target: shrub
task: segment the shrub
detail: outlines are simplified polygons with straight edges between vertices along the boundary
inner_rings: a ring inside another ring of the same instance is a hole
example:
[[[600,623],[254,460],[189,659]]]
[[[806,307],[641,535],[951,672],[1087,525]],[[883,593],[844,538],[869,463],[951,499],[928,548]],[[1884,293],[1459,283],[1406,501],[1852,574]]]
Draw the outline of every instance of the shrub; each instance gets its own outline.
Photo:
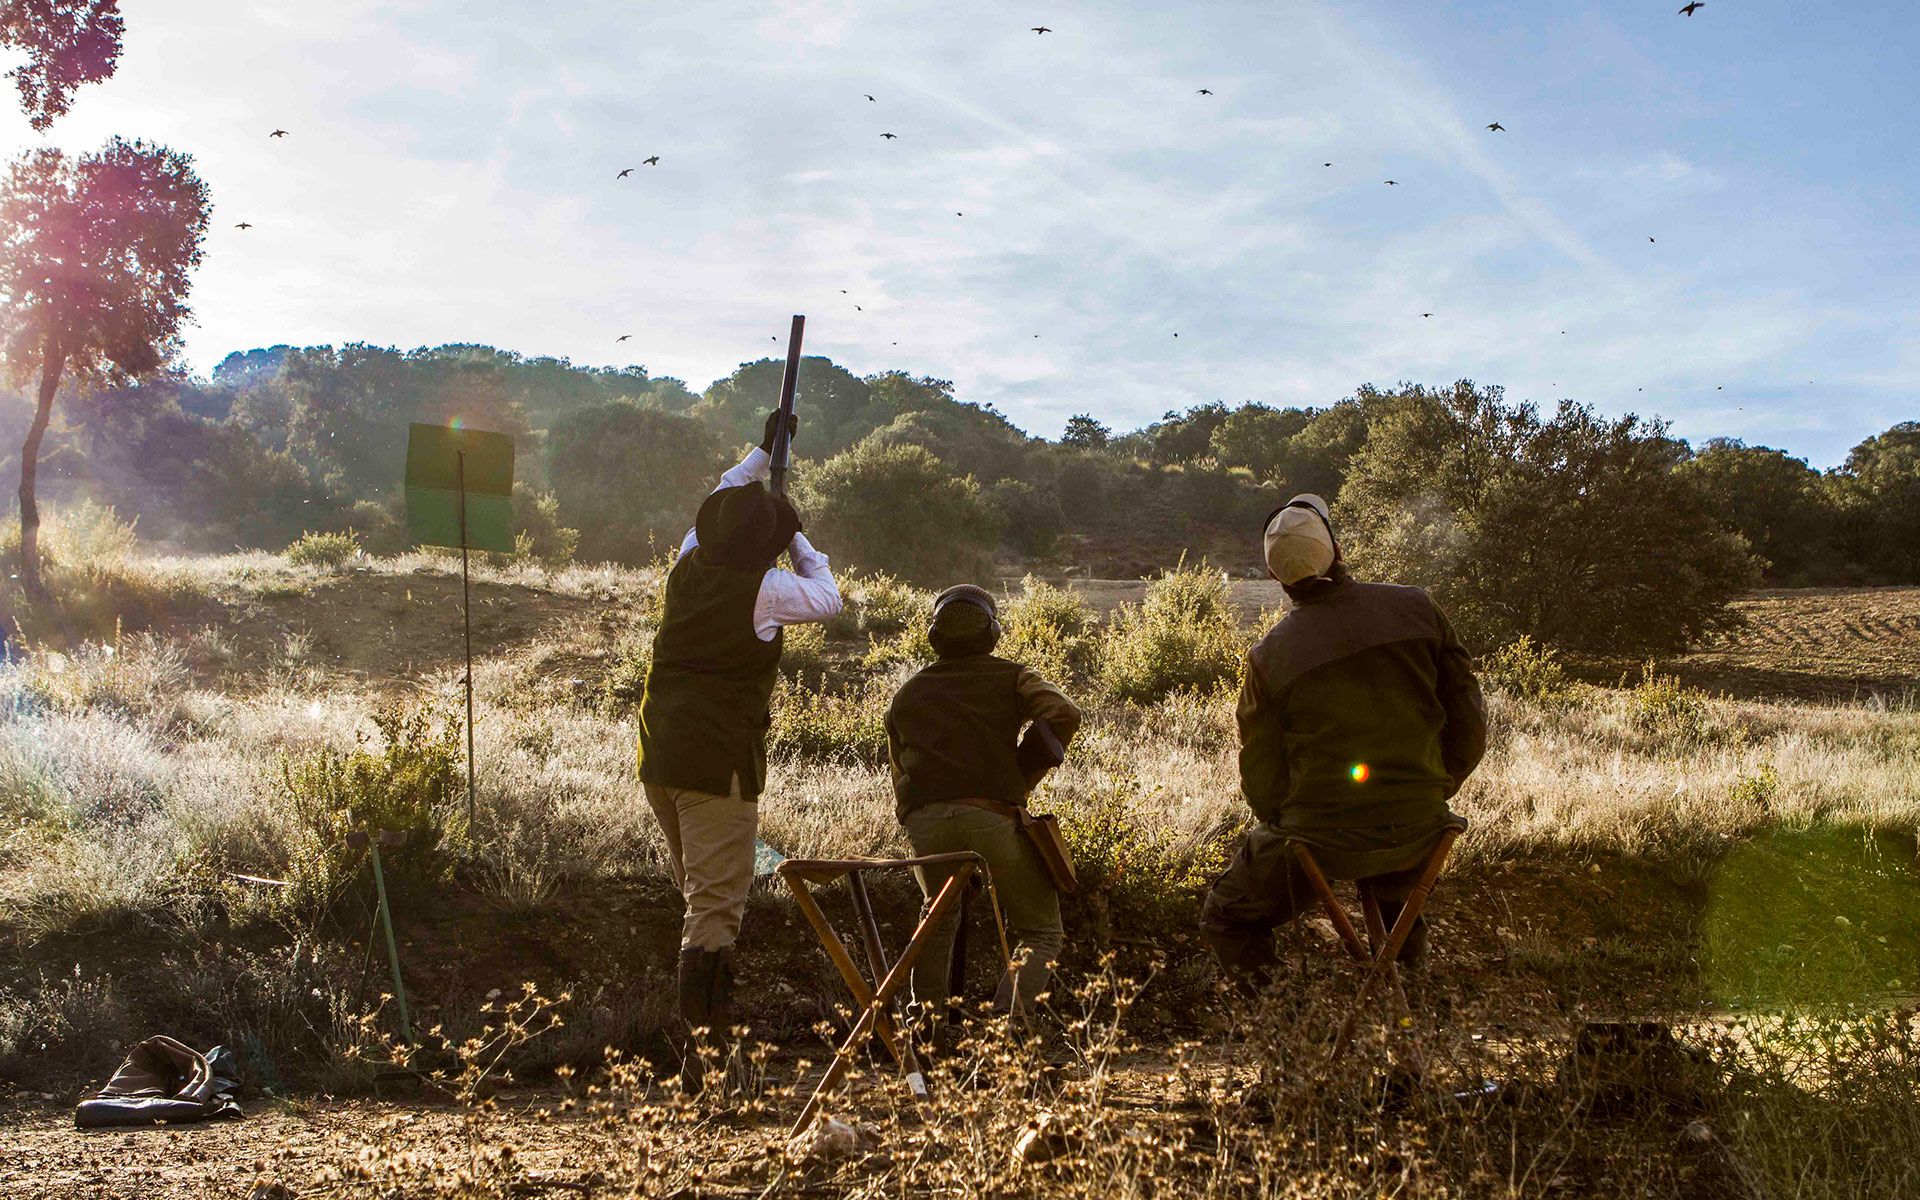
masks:
[[[632,621],[616,641],[611,662],[601,684],[599,695],[601,707],[616,714],[636,706],[643,698],[647,674],[651,666],[653,642],[657,629],[658,616],[663,605],[666,580],[671,564],[668,560],[656,562],[653,587],[639,597],[632,612]]]
[[[337,569],[362,553],[359,535],[351,530],[335,533],[307,531],[287,547],[285,554],[289,563],[296,566],[311,566],[329,569]]]
[[[1148,704],[1177,690],[1205,691],[1237,678],[1245,648],[1228,597],[1225,579],[1204,565],[1189,567],[1183,563],[1150,584],[1142,604],[1120,606],[1099,641],[1099,674],[1106,691],[1117,700]]]
[[[1506,694],[1541,705],[1553,705],[1571,700],[1573,685],[1558,658],[1558,651],[1534,641],[1530,635],[1523,635],[1480,660],[1480,674],[1486,682]]]
[[[1498,643],[1527,633],[1554,647],[1596,653],[1645,653],[1686,647],[1739,622],[1730,603],[1758,581],[1758,565],[1744,539],[1724,526],[1695,477],[1675,471],[1688,452],[1662,421],[1603,417],[1591,408],[1564,401],[1552,414],[1506,401],[1501,390],[1462,381],[1449,388],[1406,387],[1392,396],[1372,394],[1365,447],[1353,461],[1335,517],[1348,551],[1361,573],[1429,587],[1470,642]]]
[[[1018,479],[1003,479],[987,487],[982,494],[982,502],[1003,530],[1004,543],[1017,553],[1031,557],[1044,557],[1053,553],[1065,526],[1065,517],[1057,495],[1051,488],[1041,489]]]
[[[924,627],[930,622],[933,592],[913,585],[885,572],[850,573],[842,579],[843,612],[830,623],[829,631],[839,637],[866,636],[871,639],[886,638],[917,626]]]
[[[871,670],[884,670],[896,668],[915,670],[934,661],[936,654],[931,646],[927,626],[921,625],[907,629],[887,638],[873,641],[862,660],[862,665]]]
[[[368,555],[389,556],[403,554],[415,545],[407,527],[404,513],[397,502],[362,499],[353,504],[347,514],[352,528],[361,532],[363,548]]]
[[[821,546],[859,566],[886,569],[923,582],[972,574],[985,564],[998,540],[998,525],[982,503],[973,477],[955,474],[922,447],[911,445],[882,446],[869,439],[801,476],[797,500]]]
[[[1100,944],[1119,934],[1133,938],[1170,941],[1191,929],[1196,901],[1225,865],[1227,841],[1216,838],[1195,840],[1180,833],[1150,796],[1142,795],[1125,762],[1115,762],[1106,773],[1115,783],[1094,791],[1063,793],[1055,806],[1082,885],[1074,903],[1086,906]]]
[[[817,621],[785,627],[782,637],[783,644],[780,669],[795,678],[819,678],[825,670],[825,627]]]
[[[121,519],[114,508],[88,502],[45,514],[40,532],[41,567],[53,603],[46,608],[33,604],[18,587],[20,531],[17,513],[0,527],[0,647],[22,634],[30,641],[110,640],[122,626],[139,629],[176,612],[181,603],[192,598],[185,582],[161,575],[139,559],[134,524]]]
[[[443,880],[449,865],[443,846],[446,829],[454,818],[453,783],[462,760],[459,723],[429,708],[406,709],[395,704],[373,715],[378,741],[361,734],[351,752],[326,747],[282,764],[282,782],[296,831],[289,849],[287,902],[301,912],[318,913],[335,898],[359,862],[360,852],[348,847],[346,835],[356,830],[400,832],[407,837],[404,845],[383,853],[383,867],[389,889],[416,890]]]
[[[553,493],[533,488],[523,487],[515,489],[512,499],[515,550],[510,557],[513,563],[537,563],[550,569],[562,568],[572,563],[581,539],[580,530],[567,527],[561,521],[558,502]]]
[[[878,766],[887,760],[887,745],[884,720],[897,677],[882,674],[851,685],[813,688],[781,679],[774,694],[769,743],[770,755]]]
[[[1629,719],[1636,730],[1657,742],[1683,747],[1705,741],[1708,731],[1705,693],[1685,686],[1676,676],[1658,674],[1654,661],[1650,660],[1644,665],[1640,682],[1633,687],[1629,697]]]
[[[545,442],[546,468],[557,502],[554,521],[581,531],[578,552],[588,560],[639,564],[653,557],[661,544],[676,545],[693,520],[698,504],[723,469],[722,438],[702,422],[623,398],[582,406],[557,417]]]
[[[1075,592],[1029,577],[1023,581],[1023,592],[1003,606],[1004,633],[998,653],[1003,657],[1022,663],[1057,683],[1065,683],[1087,673],[1093,647],[1092,636],[1098,621],[1091,607]]]

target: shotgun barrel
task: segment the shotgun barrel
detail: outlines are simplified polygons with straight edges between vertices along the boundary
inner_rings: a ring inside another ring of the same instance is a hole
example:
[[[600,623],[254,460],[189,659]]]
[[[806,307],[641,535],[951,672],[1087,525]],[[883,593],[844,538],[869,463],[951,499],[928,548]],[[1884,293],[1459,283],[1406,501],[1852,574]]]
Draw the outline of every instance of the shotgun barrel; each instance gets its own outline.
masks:
[[[771,455],[771,490],[775,496],[785,496],[790,457],[790,441],[789,422],[794,410],[796,384],[800,364],[805,321],[804,315],[796,314],[792,318],[787,355],[779,400],[780,421],[777,425]]]

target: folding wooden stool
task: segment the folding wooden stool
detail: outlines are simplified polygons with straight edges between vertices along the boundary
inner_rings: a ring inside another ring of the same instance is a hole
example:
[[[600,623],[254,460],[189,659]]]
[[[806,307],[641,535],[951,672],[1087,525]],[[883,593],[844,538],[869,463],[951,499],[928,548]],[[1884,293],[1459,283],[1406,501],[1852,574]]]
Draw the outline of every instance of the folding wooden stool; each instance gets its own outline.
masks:
[[[1419,873],[1390,931],[1385,928],[1378,898],[1364,880],[1356,882],[1368,936],[1365,947],[1307,844],[1291,840],[1289,844],[1350,957],[1367,965],[1361,986],[1339,1029],[1328,1059],[1330,1065],[1341,1058],[1351,1042],[1362,1012],[1383,975],[1388,981],[1398,1015],[1410,1015],[1410,1007],[1399,977],[1396,960],[1429,898],[1452,846],[1468,823],[1456,815],[1419,865]]]
[[[860,1015],[792,1128],[795,1135],[808,1127],[831,1091],[844,1079],[856,1056],[875,1033],[904,1072],[916,1097],[926,1096],[925,1074],[913,1044],[911,1030],[896,1018],[894,999],[904,986],[933,926],[960,906],[976,875],[983,881],[999,932],[1002,957],[1011,969],[1004,922],[985,860],[978,853],[963,851],[900,859],[785,860],[775,872],[789,887],[851,993]],[[864,877],[866,872],[933,866],[958,866],[940,888],[896,961],[889,965]],[[864,978],[808,887],[825,885],[843,877],[847,879],[873,981]]]

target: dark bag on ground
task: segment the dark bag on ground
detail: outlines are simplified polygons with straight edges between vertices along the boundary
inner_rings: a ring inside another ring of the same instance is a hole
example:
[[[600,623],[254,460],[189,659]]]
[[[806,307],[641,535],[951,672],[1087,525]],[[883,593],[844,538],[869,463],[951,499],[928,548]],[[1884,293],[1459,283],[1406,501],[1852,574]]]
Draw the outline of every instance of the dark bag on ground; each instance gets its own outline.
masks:
[[[170,1037],[158,1034],[134,1045],[121,1067],[95,1097],[79,1102],[74,1116],[78,1128],[187,1123],[216,1119],[233,1119],[243,1115],[233,1097],[238,1088],[238,1061],[226,1047],[215,1047],[204,1055]]]

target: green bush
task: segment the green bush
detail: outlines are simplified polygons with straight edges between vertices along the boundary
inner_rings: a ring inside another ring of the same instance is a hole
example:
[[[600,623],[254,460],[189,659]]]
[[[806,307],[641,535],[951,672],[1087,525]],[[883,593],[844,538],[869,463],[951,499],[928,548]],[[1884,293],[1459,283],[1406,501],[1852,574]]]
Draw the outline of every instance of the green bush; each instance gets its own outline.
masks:
[[[637,706],[643,697],[646,679],[652,660],[653,641],[657,630],[659,615],[663,607],[666,580],[673,561],[669,557],[653,563],[654,584],[639,597],[631,612],[631,622],[615,642],[607,671],[601,682],[599,700],[601,709],[617,714]]]
[[[895,676],[882,674],[851,685],[813,688],[782,679],[775,688],[768,751],[774,756],[842,762],[876,766],[887,761],[887,746],[884,719],[896,682]]]
[[[1487,683],[1508,695],[1542,705],[1553,705],[1570,701],[1575,687],[1558,658],[1558,651],[1534,641],[1530,635],[1523,635],[1480,660],[1480,674]]]
[[[603,708],[617,714],[638,706],[644,695],[646,679],[652,663],[653,641],[657,630],[652,620],[635,620],[618,638],[612,652],[610,665],[601,685],[600,697]]]
[[[1150,584],[1141,605],[1121,605],[1099,639],[1099,669],[1102,686],[1115,700],[1147,704],[1178,690],[1207,691],[1238,677],[1245,648],[1222,575],[1203,565],[1188,567],[1183,563]]]
[[[1154,796],[1144,795],[1124,762],[1115,762],[1109,776],[1117,781],[1111,788],[1062,795],[1053,810],[1060,816],[1063,835],[1073,856],[1081,887],[1073,903],[1086,909],[1098,942],[1109,942],[1117,933],[1131,938],[1171,941],[1190,932],[1198,899],[1225,866],[1229,843],[1225,838],[1195,839],[1183,834],[1166,819],[1164,806]]]
[[[552,570],[572,564],[581,540],[580,530],[567,527],[561,521],[558,501],[552,492],[523,487],[515,489],[512,500],[515,549],[509,560],[517,564],[537,563]]]
[[[782,671],[797,679],[820,679],[826,667],[825,648],[825,628],[821,623],[811,622],[785,627],[782,636],[783,645],[780,666]]]
[[[405,844],[382,853],[388,888],[416,892],[445,880],[451,864],[445,850],[446,833],[460,815],[453,802],[455,778],[462,764],[460,726],[449,717],[430,708],[407,709],[395,704],[373,715],[377,739],[362,734],[351,752],[325,748],[282,764],[282,780],[296,833],[288,852],[286,902],[299,911],[315,915],[332,902],[360,863],[361,852],[347,845],[347,835],[355,830],[394,831],[405,835]]]
[[[1002,613],[1004,632],[998,652],[1003,657],[1022,663],[1054,682],[1062,684],[1088,674],[1098,618],[1084,599],[1073,591],[1029,577],[1023,581],[1023,592],[1005,605]]]
[[[930,621],[934,593],[884,572],[850,574],[842,580],[844,608],[829,630],[837,636],[853,637],[863,635],[875,640],[890,637],[916,627],[924,628]]]
[[[987,563],[998,540],[998,522],[981,501],[979,487],[972,477],[954,472],[919,445],[881,445],[871,438],[801,475],[795,500],[819,546],[855,565],[889,570],[922,582],[973,575]]]
[[[361,533],[362,547],[368,555],[393,556],[408,552],[415,544],[407,526],[404,512],[399,502],[364,499],[355,502],[348,511],[351,528]]]
[[[337,569],[363,552],[358,534],[350,529],[342,533],[306,531],[286,548],[285,555],[289,563],[296,566],[312,566],[330,569]]]
[[[873,641],[862,659],[862,665],[870,670],[885,670],[897,668],[917,669],[934,661],[936,655],[931,645],[927,627],[923,625],[906,629],[890,637]]]
[[[1655,742],[1683,748],[1705,741],[1708,736],[1706,695],[1696,689],[1687,687],[1675,676],[1658,674],[1654,661],[1650,660],[1644,665],[1640,682],[1633,687],[1628,699],[1630,722],[1636,730]]]
[[[192,585],[180,577],[161,574],[139,558],[134,524],[120,518],[114,508],[88,502],[44,514],[39,537],[41,568],[52,603],[43,607],[29,600],[19,586],[21,533],[17,512],[0,526],[0,647],[18,636],[33,644],[117,640],[122,630],[141,629],[174,615],[195,599]]]

